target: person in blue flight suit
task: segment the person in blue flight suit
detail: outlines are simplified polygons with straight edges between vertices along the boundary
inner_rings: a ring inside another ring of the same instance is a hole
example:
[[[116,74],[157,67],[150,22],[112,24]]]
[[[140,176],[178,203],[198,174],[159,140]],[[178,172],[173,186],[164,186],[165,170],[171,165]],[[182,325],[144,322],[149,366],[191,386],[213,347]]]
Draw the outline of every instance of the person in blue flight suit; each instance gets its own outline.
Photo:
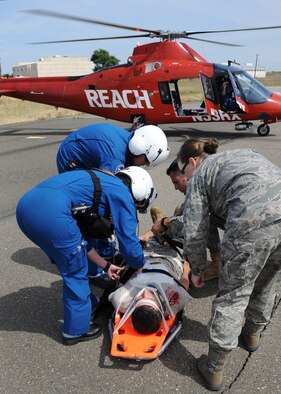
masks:
[[[94,248],[87,248],[87,242],[81,231],[72,213],[72,208],[85,204],[90,207],[93,205],[94,189],[94,183],[89,173],[84,170],[77,170],[63,173],[47,179],[24,194],[17,204],[16,213],[17,222],[24,234],[47,254],[51,261],[57,265],[63,280],[63,287],[64,321],[62,329],[62,339],[64,345],[72,345],[78,342],[97,338],[102,333],[102,327],[96,323],[90,323],[92,313],[96,309],[98,301],[91,293],[88,276],[88,259],[103,268],[109,277],[114,280],[119,278],[119,274],[122,268],[108,262],[98,254]],[[100,171],[89,171],[96,174],[99,178],[102,191],[98,211],[99,217],[112,218],[121,253],[132,268],[139,269],[144,265],[145,261],[142,249],[136,234],[137,222],[136,209],[143,213],[156,196],[151,177],[143,168],[133,166],[120,171],[116,176]]]
[[[148,165],[155,166],[159,164],[167,158],[169,154],[167,139],[164,133],[159,127],[152,125],[148,125],[141,127],[133,132],[129,132],[113,124],[99,123],[89,125],[81,128],[69,134],[61,144],[58,151],[56,160],[59,173],[79,168],[102,168],[108,170],[114,174],[124,168],[131,165],[137,166]],[[88,275],[93,283],[101,287],[105,287],[109,284],[107,278],[102,268],[90,263]],[[104,258],[111,259],[115,244],[104,240],[92,240],[92,245]],[[115,254],[119,257],[117,250],[115,250]]]
[[[152,125],[148,125],[141,127],[133,132],[129,132],[117,126],[111,124],[102,123],[98,124],[93,124],[80,128],[68,135],[61,144],[57,153],[56,161],[59,173],[77,168],[101,168],[106,169],[114,174],[124,168],[132,165],[137,166],[147,165],[155,166],[159,164],[167,158],[169,154],[167,139],[164,133],[159,127]]]

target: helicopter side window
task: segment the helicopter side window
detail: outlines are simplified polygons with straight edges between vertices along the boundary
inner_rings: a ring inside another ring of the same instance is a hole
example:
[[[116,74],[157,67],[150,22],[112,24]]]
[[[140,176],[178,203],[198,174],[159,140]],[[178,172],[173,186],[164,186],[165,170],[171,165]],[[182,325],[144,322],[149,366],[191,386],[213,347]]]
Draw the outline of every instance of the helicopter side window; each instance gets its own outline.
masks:
[[[159,90],[162,102],[165,104],[170,104],[172,103],[172,99],[170,90],[168,82],[158,82]]]
[[[268,100],[272,93],[264,86],[258,81],[245,72],[238,72],[233,74],[236,81],[241,91],[245,101],[249,104],[255,104],[262,103]]]
[[[212,87],[210,78],[207,77],[203,74],[201,74],[201,78],[204,94],[205,98],[214,102],[214,96],[213,89]]]
[[[176,112],[180,117],[182,113],[182,106],[181,101],[178,84],[177,85],[177,81],[171,81],[169,84],[171,94],[172,98],[172,102],[174,106]]]

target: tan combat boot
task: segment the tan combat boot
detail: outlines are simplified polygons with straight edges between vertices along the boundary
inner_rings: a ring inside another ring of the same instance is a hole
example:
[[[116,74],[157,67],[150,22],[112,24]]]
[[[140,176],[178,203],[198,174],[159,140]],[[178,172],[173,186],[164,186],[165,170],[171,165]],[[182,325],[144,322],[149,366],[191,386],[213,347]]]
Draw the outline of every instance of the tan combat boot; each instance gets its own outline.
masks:
[[[241,334],[239,338],[242,345],[247,351],[252,352],[256,351],[259,347],[261,335],[261,330],[262,332],[263,327],[254,325],[254,324],[246,320],[245,324],[242,330]]]
[[[223,376],[223,371],[226,359],[226,357],[229,352],[227,351],[219,351],[209,348],[209,352],[208,355],[202,354],[197,361],[197,368],[200,374],[204,381],[206,387],[210,390],[214,391],[218,391],[222,388]]]
[[[211,260],[211,264],[208,267],[203,276],[203,278],[205,282],[210,280],[218,278],[219,267],[220,259],[220,252],[216,252],[210,251]]]
[[[150,213],[153,224],[154,223],[160,220],[164,217],[162,210],[159,205],[153,205],[150,210]]]

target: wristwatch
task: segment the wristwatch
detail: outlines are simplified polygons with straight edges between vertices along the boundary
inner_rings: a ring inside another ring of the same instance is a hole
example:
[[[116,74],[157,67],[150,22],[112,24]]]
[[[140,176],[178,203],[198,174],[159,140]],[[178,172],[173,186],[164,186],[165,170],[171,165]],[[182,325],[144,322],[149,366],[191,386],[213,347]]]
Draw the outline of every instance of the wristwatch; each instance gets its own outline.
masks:
[[[112,264],[108,261],[106,265],[103,269],[104,272],[107,273],[111,265]]]

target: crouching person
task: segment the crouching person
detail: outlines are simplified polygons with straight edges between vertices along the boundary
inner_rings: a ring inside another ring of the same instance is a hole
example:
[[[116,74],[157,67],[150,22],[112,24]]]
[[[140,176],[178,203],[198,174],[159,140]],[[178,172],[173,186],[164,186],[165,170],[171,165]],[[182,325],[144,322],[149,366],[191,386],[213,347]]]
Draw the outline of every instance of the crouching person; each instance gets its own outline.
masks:
[[[98,218],[112,218],[119,245],[120,251],[133,268],[138,269],[142,268],[145,262],[142,248],[136,235],[137,222],[136,209],[142,212],[147,208],[156,195],[150,175],[143,169],[139,167],[128,167],[115,176],[101,171],[79,170],[67,172],[47,179],[24,194],[18,203],[16,213],[18,224],[25,235],[45,252],[53,263],[58,267],[63,280],[63,287],[64,321],[62,329],[62,340],[64,345],[72,345],[82,341],[86,341],[97,338],[102,332],[102,327],[96,323],[91,323],[91,316],[97,305],[97,298],[92,295],[87,275],[88,269],[88,260],[93,262],[102,267],[109,277],[114,280],[118,279],[122,268],[108,262],[99,255],[93,247],[90,251],[81,226],[75,218],[73,213],[77,207],[94,207],[97,195],[95,191],[99,188]]]

